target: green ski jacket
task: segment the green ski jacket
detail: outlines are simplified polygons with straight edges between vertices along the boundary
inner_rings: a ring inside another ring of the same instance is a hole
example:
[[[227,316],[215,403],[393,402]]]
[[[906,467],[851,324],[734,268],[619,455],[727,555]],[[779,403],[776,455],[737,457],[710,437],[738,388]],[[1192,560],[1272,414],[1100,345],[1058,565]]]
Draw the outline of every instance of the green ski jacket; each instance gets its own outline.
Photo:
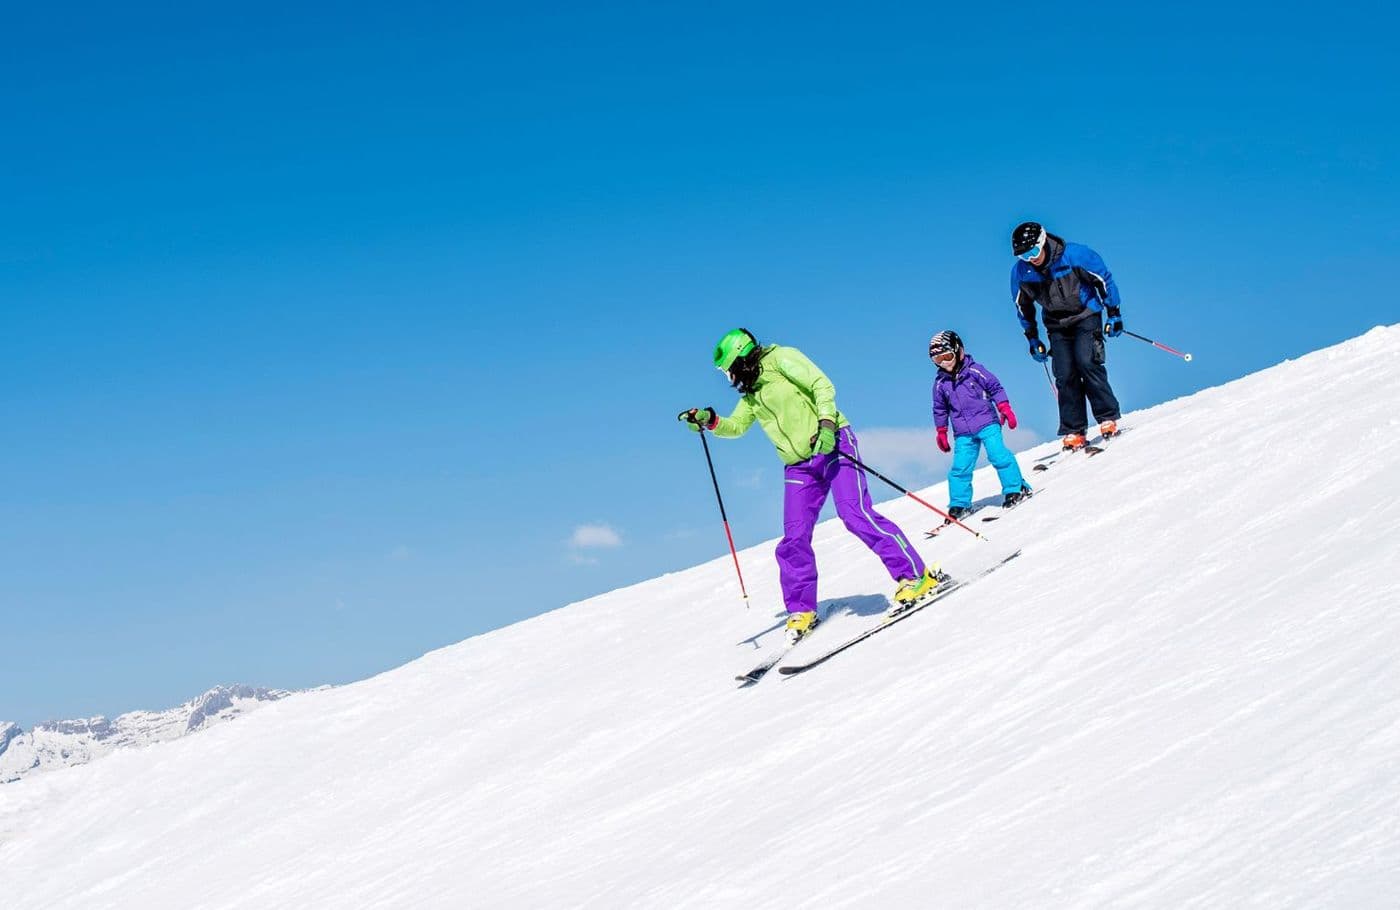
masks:
[[[756,419],[774,446],[781,460],[788,465],[804,462],[813,455],[813,437],[818,433],[818,420],[831,419],[839,429],[849,424],[835,406],[835,387],[816,365],[796,348],[772,345],[766,347],[760,361],[761,369],[753,392],[743,395],[730,416],[719,418],[712,432],[719,437],[738,437],[745,433]]]

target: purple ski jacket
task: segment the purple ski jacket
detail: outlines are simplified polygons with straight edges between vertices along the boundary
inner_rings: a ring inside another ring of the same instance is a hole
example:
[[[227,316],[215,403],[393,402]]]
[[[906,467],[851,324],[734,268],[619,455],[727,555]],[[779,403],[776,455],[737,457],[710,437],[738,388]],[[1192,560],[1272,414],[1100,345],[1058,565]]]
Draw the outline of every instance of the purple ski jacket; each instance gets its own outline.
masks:
[[[1000,420],[995,404],[1008,401],[1008,397],[1001,383],[990,371],[973,360],[971,356],[964,354],[960,365],[951,373],[940,369],[932,388],[933,403],[932,412],[936,428],[948,425],[950,415],[955,436],[970,436]]]

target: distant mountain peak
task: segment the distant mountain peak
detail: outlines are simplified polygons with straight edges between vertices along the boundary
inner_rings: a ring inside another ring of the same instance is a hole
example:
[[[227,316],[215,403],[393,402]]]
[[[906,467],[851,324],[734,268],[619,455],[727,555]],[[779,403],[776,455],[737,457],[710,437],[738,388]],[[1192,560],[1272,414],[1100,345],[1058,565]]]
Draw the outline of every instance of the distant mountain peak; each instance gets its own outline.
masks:
[[[13,740],[23,735],[24,731],[16,724],[12,722],[0,722],[0,757],[2,757]]]
[[[29,733],[11,722],[0,722],[0,783],[8,783],[33,774],[86,763],[118,749],[176,739],[234,719],[260,707],[291,695],[292,691],[238,684],[216,686],[179,706],[161,711],[131,711],[112,719],[100,715],[88,718],[46,721],[35,725]]]

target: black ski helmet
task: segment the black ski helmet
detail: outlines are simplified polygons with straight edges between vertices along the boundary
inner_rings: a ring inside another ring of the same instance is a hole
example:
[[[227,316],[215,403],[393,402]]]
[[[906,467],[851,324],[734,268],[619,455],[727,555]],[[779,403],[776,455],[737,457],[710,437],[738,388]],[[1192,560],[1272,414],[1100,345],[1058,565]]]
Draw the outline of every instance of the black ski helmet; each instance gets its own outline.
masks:
[[[1031,221],[1027,221],[1017,226],[1011,234],[1013,255],[1018,256],[1044,242],[1047,233],[1041,224]]]
[[[929,356],[932,361],[937,355],[949,352],[953,352],[960,361],[963,351],[963,343],[960,337],[956,332],[949,330],[937,332],[931,339],[929,345]]]

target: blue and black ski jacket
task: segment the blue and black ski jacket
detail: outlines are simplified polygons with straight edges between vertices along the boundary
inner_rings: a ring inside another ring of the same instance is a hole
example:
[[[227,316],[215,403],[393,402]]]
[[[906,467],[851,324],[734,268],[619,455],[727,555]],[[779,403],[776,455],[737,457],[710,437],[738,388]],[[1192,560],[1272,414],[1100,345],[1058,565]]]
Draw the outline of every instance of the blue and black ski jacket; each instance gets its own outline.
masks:
[[[1120,307],[1119,293],[1113,278],[1102,258],[1092,249],[1081,244],[1067,242],[1055,235],[1047,234],[1048,255],[1045,264],[1039,267],[1018,259],[1011,272],[1011,290],[1017,317],[1028,339],[1040,335],[1035,320],[1035,305],[1040,304],[1044,324],[1048,332],[1068,329],[1091,314]]]

